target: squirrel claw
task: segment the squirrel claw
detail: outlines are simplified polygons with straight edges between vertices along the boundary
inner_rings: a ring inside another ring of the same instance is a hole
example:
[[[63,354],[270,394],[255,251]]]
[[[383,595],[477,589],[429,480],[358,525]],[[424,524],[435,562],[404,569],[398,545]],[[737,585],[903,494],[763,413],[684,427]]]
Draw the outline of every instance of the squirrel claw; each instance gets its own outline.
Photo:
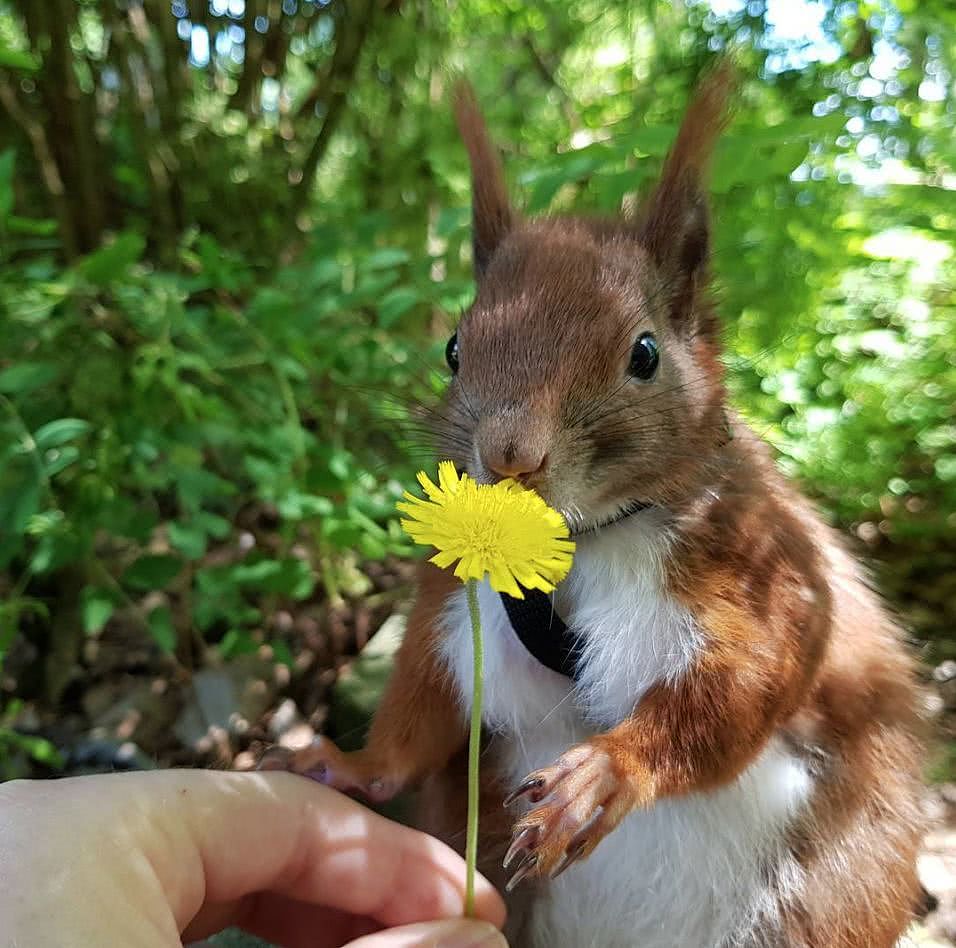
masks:
[[[258,761],[255,768],[258,771],[286,771],[290,769],[289,765],[293,752],[287,748],[276,745],[269,748],[265,751]]]
[[[282,770],[302,775],[322,784],[344,792],[357,794],[374,803],[382,803],[392,798],[401,788],[401,780],[383,776],[384,768],[380,759],[371,757],[364,751],[349,753],[341,752],[330,739],[319,737],[309,746],[293,751],[280,747],[274,747],[267,750],[258,764],[258,770]]]
[[[599,744],[587,742],[571,748],[552,765],[530,774],[505,802],[510,803],[525,798],[533,807],[515,823],[511,844],[505,857],[504,866],[507,870],[520,854],[525,854],[508,884],[508,892],[527,877],[555,878],[576,862],[586,858],[603,837],[613,830],[625,815],[643,802],[637,784],[619,774],[609,754]]]
[[[586,840],[582,840],[568,848],[563,859],[551,872],[549,878],[553,880],[557,878],[561,875],[573,864],[578,861],[584,856],[587,849],[587,844]]]
[[[535,839],[537,835],[537,829],[534,827],[529,827],[520,831],[513,840],[505,856],[502,864],[504,869],[508,870],[519,854],[529,852],[533,848]]]
[[[511,806],[521,798],[527,795],[532,802],[538,802],[539,797],[536,792],[545,786],[545,777],[539,774],[532,774],[517,788],[512,793],[507,796],[503,802],[503,806],[507,808]]]
[[[536,869],[538,861],[538,855],[532,852],[527,854],[518,866],[516,870],[506,885],[506,890],[509,894],[523,880]]]

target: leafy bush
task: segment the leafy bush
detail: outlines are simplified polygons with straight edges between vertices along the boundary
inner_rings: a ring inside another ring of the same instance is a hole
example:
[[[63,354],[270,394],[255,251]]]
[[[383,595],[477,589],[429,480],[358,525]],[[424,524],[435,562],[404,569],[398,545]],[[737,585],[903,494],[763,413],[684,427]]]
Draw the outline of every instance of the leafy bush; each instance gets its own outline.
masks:
[[[0,374],[0,518],[5,525],[0,544],[0,569],[8,569],[11,583],[4,607],[5,645],[26,613],[46,613],[43,597],[30,593],[66,571],[76,577],[84,633],[96,634],[120,605],[139,604],[146,627],[164,650],[190,640],[190,624],[217,639],[262,623],[261,602],[310,597],[318,575],[335,596],[341,557],[379,558],[408,552],[391,514],[412,462],[398,447],[394,409],[432,389],[431,371],[414,342],[389,332],[397,320],[437,291],[405,251],[383,247],[363,252],[325,240],[322,257],[312,251],[257,290],[256,275],[206,237],[182,249],[183,272],[163,272],[142,261],[143,241],[126,233],[65,271],[9,269],[3,277],[6,352],[19,354]],[[209,551],[236,542],[237,522],[250,505],[270,510],[282,542],[276,550],[257,551],[219,565]],[[169,597],[189,603],[173,620]]]
[[[956,26],[946,2],[812,5],[803,39],[787,37],[762,3],[526,3],[480,0],[448,5],[302,0],[279,4],[134,3],[82,0],[54,17],[48,4],[0,2],[0,662],[22,638],[36,643],[44,663],[29,681],[0,676],[1,694],[60,696],[83,644],[119,614],[185,662],[211,642],[227,657],[251,650],[266,618],[284,602],[339,594],[353,582],[356,561],[408,554],[391,514],[396,494],[428,452],[412,416],[442,386],[441,351],[450,326],[470,295],[466,162],[446,105],[450,66],[472,76],[519,197],[529,210],[617,211],[654,180],[695,77],[716,51],[734,45],[742,76],[739,107],[713,167],[716,277],[734,399],[799,480],[880,569],[884,586],[937,656],[956,653],[956,415],[953,97]],[[0,721],[0,759],[11,746],[10,710]],[[270,543],[249,545],[264,520]]]

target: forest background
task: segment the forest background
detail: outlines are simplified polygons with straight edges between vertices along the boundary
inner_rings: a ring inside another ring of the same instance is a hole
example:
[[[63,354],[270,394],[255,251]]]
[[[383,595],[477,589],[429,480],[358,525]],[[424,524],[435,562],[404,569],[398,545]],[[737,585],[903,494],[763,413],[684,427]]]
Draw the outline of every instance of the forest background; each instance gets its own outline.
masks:
[[[719,52],[733,46],[743,80],[735,118],[717,153],[713,177],[716,279],[733,399],[795,477],[866,560],[941,685],[956,677],[956,554],[956,266],[951,239],[956,218],[956,8],[947,0],[715,0],[698,2],[510,0],[3,0],[0,4],[0,777],[156,763],[246,764],[256,740],[325,729],[335,680],[382,621],[407,602],[411,549],[395,524],[394,501],[429,455],[413,417],[446,384],[443,347],[471,293],[467,162],[452,123],[447,93],[457,73],[471,77],[524,208],[613,211],[632,204],[658,171],[696,77]],[[949,753],[933,765],[948,777]]]

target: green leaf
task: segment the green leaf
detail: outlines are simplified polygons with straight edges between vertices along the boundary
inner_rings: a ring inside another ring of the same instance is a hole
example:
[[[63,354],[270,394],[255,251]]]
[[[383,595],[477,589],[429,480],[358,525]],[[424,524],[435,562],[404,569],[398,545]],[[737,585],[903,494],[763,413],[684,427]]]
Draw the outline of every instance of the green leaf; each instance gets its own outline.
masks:
[[[90,423],[84,420],[76,418],[62,418],[50,422],[42,426],[34,433],[33,438],[39,450],[45,450],[62,445],[86,433],[91,427]]]
[[[270,643],[273,653],[273,657],[276,663],[284,665],[290,669],[294,667],[295,660],[291,650],[287,643],[280,640]]]
[[[776,179],[786,179],[807,154],[808,146],[805,140],[782,141],[763,148],[755,147],[752,143],[738,137],[722,140],[716,150],[711,177],[711,190],[717,194],[725,194],[735,185],[751,186]]]
[[[5,529],[0,533],[4,533],[8,530],[14,536],[24,532],[29,522],[39,509],[40,505],[42,484],[36,478],[36,471],[31,467],[21,472],[21,477],[12,485],[5,485],[5,489],[0,495],[0,523],[3,523]]]
[[[174,654],[177,638],[170,610],[165,606],[158,606],[150,612],[147,618],[147,624],[150,635],[162,651],[168,654]]]
[[[40,67],[38,61],[29,52],[17,50],[4,46],[0,46],[0,67],[7,68],[29,72],[36,72]]]
[[[362,535],[359,540],[359,547],[363,557],[372,560],[379,560],[384,558],[388,552],[386,544],[379,538],[366,535]]]
[[[361,269],[368,271],[390,268],[406,263],[411,259],[408,251],[397,248],[384,248],[374,252],[361,261]]]
[[[36,218],[27,218],[10,214],[7,220],[7,226],[10,233],[27,236],[40,237],[53,237],[58,231],[58,224],[54,219]]]
[[[259,649],[259,644],[248,630],[238,629],[229,629],[218,644],[218,649],[223,658],[228,659],[255,652]]]
[[[421,300],[421,295],[416,289],[409,287],[398,287],[388,292],[379,303],[378,308],[379,322],[385,329],[390,328],[403,315]]]
[[[86,586],[81,593],[81,617],[84,631],[88,635],[95,634],[103,628],[115,610],[115,601],[112,593],[102,588],[93,586]]]
[[[303,493],[297,490],[293,490],[277,501],[277,508],[281,518],[289,520],[300,520],[310,517],[325,516],[333,512],[334,506],[328,498],[321,496]]]
[[[242,589],[233,575],[235,567],[229,566],[214,566],[197,570],[195,576],[195,588],[196,592],[193,602],[193,618],[200,628],[205,629],[220,621],[224,621],[233,626],[239,627],[260,621],[260,612],[248,604],[243,597]]]
[[[662,157],[667,154],[676,136],[678,126],[671,124],[662,124],[647,127],[617,139],[618,146],[627,151],[637,151],[645,155],[657,157]]]
[[[442,209],[439,213],[435,228],[436,236],[442,239],[446,239],[457,233],[466,233],[470,222],[470,213],[467,207],[460,207],[452,208],[448,207]]]
[[[138,590],[147,591],[164,589],[170,581],[178,575],[182,568],[183,562],[179,557],[170,555],[144,555],[137,560],[123,573],[122,580],[126,585]]]
[[[352,457],[347,451],[336,451],[330,456],[328,464],[328,469],[335,477],[341,481],[348,481],[353,473]]]
[[[10,728],[0,727],[0,750],[4,742],[14,746],[37,762],[54,769],[62,768],[65,764],[63,756],[49,740],[35,735],[22,734]],[[5,755],[0,754],[0,759]]]
[[[196,523],[201,526],[207,535],[217,539],[223,539],[230,534],[231,526],[229,521],[222,517],[205,511],[199,511],[193,518]]]
[[[0,153],[0,219],[6,220],[13,208],[14,198],[13,178],[16,155],[14,149],[9,148]],[[0,59],[2,59],[2,50],[0,50]],[[0,65],[3,65],[1,60]]]
[[[67,445],[60,448],[50,448],[43,460],[43,469],[47,477],[51,478],[77,461],[80,456],[79,449],[72,445]]]
[[[311,594],[315,586],[315,579],[308,563],[296,558],[290,557],[280,560],[264,559],[251,563],[243,563],[233,568],[232,575],[235,582],[241,586],[262,592],[289,596],[295,599],[303,599]]]
[[[351,306],[362,306],[375,304],[400,278],[400,272],[395,269],[384,269],[365,274],[358,280],[354,289],[346,298],[347,304]]]
[[[317,261],[312,271],[312,277],[316,285],[327,285],[341,281],[341,267],[336,260],[328,258],[324,258]]]
[[[215,473],[201,467],[176,464],[171,472],[174,477],[176,488],[183,505],[191,515],[198,516],[202,505],[207,499],[220,498],[234,494],[237,489],[236,485]]]
[[[556,171],[537,177],[528,200],[528,207],[530,211],[537,212],[545,210],[562,186],[569,181],[562,171]]]
[[[205,554],[207,546],[206,532],[199,523],[190,523],[170,522],[167,528],[170,541],[175,548],[189,559],[196,560],[201,558]]]
[[[94,285],[104,287],[125,276],[131,266],[141,258],[146,246],[145,238],[141,234],[134,232],[126,232],[121,234],[110,244],[87,256],[77,267],[78,272]]]
[[[56,365],[46,362],[22,362],[0,371],[0,392],[5,394],[20,395],[33,391],[49,383],[58,377],[60,371]]]

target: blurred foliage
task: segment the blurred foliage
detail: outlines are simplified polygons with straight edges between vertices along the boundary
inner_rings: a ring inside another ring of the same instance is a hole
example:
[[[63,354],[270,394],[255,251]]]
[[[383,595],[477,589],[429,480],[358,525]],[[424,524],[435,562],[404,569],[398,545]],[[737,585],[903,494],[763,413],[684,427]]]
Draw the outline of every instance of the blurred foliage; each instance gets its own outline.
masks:
[[[715,263],[734,399],[780,453],[781,462],[873,558],[888,593],[935,656],[956,655],[956,269],[950,237],[956,220],[954,153],[956,11],[947,0],[717,0],[701,2],[506,0],[70,0],[2,0],[0,18],[0,661],[20,636],[38,644],[46,660],[29,681],[6,674],[0,695],[39,694],[54,702],[80,669],[82,641],[122,614],[186,664],[208,643],[231,655],[254,647],[266,614],[284,601],[339,594],[357,559],[407,553],[391,515],[393,500],[426,448],[416,436],[400,437],[409,408],[440,388],[443,341],[469,294],[467,169],[446,105],[451,76],[461,70],[473,78],[523,204],[531,211],[628,208],[657,172],[696,76],[720,49],[734,48],[742,76],[741,101],[714,165]],[[249,512],[268,511],[279,540],[270,550],[242,547]]]

